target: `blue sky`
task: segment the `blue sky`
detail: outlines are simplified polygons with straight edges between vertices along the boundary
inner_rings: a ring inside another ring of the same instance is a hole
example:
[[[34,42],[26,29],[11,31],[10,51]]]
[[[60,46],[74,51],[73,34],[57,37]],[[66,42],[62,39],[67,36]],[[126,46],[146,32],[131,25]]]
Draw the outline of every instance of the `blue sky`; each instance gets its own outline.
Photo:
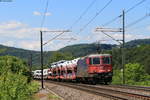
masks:
[[[40,40],[39,33],[44,10],[46,5],[47,0],[13,0],[13,2],[0,2],[0,43],[4,45],[33,50],[40,50]],[[126,10],[130,8],[142,0],[112,0],[108,7],[103,10],[103,12],[98,15],[84,30],[85,31],[80,32],[80,30],[84,25],[88,23],[91,18],[100,10],[103,8],[106,3],[111,0],[95,0],[95,2],[92,6],[87,12],[84,16],[82,16],[81,20],[73,26],[70,32],[63,34],[60,38],[50,42],[45,47],[44,45],[44,50],[56,50],[63,47],[67,45],[82,43],[92,43],[97,41],[101,41],[101,43],[117,43],[113,41],[108,37],[101,33],[94,33],[94,29],[101,26],[115,17],[121,14],[123,9]],[[79,17],[85,10],[93,0],[49,0],[49,4],[48,9],[46,14],[46,18],[44,23],[43,30],[65,30],[69,28]],[[150,38],[150,19],[148,16],[147,18],[138,23],[133,26],[126,29],[126,41],[137,39]],[[144,2],[125,15],[125,21],[126,25],[130,24],[145,15],[150,13],[150,0],[146,0]],[[122,28],[122,19],[120,18],[109,25],[104,27],[117,28]],[[59,33],[44,33],[44,42],[45,42],[58,34]],[[112,36],[117,39],[121,39],[123,34],[119,33],[108,33]],[[61,38],[73,38],[77,40],[61,40]]]

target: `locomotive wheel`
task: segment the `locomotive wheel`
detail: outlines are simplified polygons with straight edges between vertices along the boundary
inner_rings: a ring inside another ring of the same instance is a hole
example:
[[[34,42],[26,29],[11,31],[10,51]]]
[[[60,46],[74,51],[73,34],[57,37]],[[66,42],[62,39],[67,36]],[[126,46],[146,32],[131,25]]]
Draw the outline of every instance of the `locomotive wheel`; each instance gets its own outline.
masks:
[[[104,83],[105,85],[109,85],[112,81],[112,77],[110,77],[106,79],[105,78]]]
[[[96,85],[96,81],[92,81],[91,83],[92,85]]]
[[[61,82],[62,81],[59,77],[58,81]]]
[[[97,82],[95,78],[94,78],[89,82],[93,85],[96,85]]]
[[[104,85],[108,85],[108,82],[106,81],[105,80]]]
[[[77,77],[75,81],[77,83],[79,83],[80,81]]]

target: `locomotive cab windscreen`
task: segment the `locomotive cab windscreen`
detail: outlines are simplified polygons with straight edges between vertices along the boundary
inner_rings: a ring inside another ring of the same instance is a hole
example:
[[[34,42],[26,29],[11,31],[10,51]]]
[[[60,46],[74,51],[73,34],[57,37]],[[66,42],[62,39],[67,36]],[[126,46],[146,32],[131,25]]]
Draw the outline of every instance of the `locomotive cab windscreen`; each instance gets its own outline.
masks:
[[[94,58],[89,58],[89,64],[91,65],[95,64],[93,65],[100,64],[100,58],[98,57],[92,57]]]
[[[90,57],[89,60],[89,65],[98,65],[107,64],[111,64],[111,57],[109,56],[103,56],[101,57]]]
[[[102,58],[102,63],[105,64],[111,64],[111,57],[109,56],[105,56],[103,57]]]
[[[88,73],[93,74],[100,74],[98,75],[105,73],[106,74],[112,72],[112,63],[111,65],[112,61],[112,56],[109,54],[92,54],[94,55],[89,55],[86,60],[86,61],[88,68]]]

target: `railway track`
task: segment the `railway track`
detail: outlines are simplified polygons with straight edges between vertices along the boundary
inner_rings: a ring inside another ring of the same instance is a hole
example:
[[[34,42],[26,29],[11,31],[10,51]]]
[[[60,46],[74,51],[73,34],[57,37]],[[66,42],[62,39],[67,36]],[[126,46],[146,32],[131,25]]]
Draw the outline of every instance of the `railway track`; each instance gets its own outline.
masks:
[[[129,92],[133,93],[140,94],[148,96],[150,96],[150,87],[146,87],[136,86],[122,85],[97,85],[94,87],[108,88],[114,90],[115,89],[116,90],[120,90],[125,92]]]
[[[125,92],[125,88],[130,88],[126,86],[122,86],[123,87],[122,88],[118,88],[121,87],[121,86],[117,86],[119,87],[115,86],[113,87],[112,85],[108,86],[92,85],[83,84],[67,83],[59,82],[49,81],[45,81],[48,82],[56,84],[63,86],[64,86],[72,88],[83,91],[93,94],[100,96],[101,96],[112,99],[117,100],[150,100],[150,95],[146,94],[147,95],[134,92],[126,91]],[[136,89],[133,91],[138,91],[138,89]],[[147,91],[150,93],[150,91],[146,90]],[[143,91],[145,90],[142,90],[141,88],[140,92],[141,90]],[[133,90],[133,88],[131,89]]]

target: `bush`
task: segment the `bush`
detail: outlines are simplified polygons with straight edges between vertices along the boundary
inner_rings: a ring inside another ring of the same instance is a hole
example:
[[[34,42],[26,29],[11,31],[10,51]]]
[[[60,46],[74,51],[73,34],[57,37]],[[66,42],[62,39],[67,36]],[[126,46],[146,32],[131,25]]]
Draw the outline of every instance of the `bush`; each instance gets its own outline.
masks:
[[[145,68],[141,65],[137,63],[128,63],[130,64],[126,64],[125,69],[125,83],[128,85],[139,85],[150,86],[150,75],[148,75],[144,69]],[[120,70],[115,70],[114,73],[112,84],[122,84],[122,71]]]
[[[112,84],[118,84],[116,85],[122,84],[122,75],[121,70],[114,70],[113,75],[114,73],[114,75],[112,79]]]
[[[28,70],[26,64],[21,60],[19,58],[8,56],[4,56],[6,57],[0,57],[0,68],[1,66],[0,75],[0,100],[29,100],[32,94],[36,92],[38,89],[39,85],[35,82],[31,82],[27,81],[30,80],[27,78],[29,78],[27,74],[26,75],[24,74],[28,72]]]
[[[0,59],[0,66],[2,70],[0,70],[0,75],[5,72],[7,71],[8,72],[16,73],[17,74],[21,73],[22,74],[28,71],[29,71],[27,66],[25,62],[20,59],[16,57],[10,56],[1,56]]]

